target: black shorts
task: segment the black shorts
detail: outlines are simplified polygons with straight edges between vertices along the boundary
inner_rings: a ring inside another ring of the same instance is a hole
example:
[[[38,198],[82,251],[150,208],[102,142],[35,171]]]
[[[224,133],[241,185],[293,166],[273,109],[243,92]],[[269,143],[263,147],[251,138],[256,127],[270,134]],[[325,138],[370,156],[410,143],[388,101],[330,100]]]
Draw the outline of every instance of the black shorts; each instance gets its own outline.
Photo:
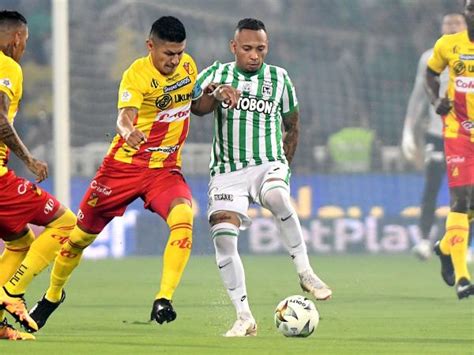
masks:
[[[442,136],[437,136],[427,133],[425,135],[425,162],[431,162],[429,161],[444,163],[444,144]]]

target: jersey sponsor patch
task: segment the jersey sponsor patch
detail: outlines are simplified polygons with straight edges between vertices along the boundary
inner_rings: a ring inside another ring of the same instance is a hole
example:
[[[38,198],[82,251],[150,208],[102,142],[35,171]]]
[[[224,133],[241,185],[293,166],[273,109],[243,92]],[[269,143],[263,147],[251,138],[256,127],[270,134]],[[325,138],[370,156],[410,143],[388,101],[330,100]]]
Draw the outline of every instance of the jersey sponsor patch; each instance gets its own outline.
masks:
[[[168,154],[171,154],[178,150],[179,146],[180,145],[177,145],[173,146],[164,146],[154,147],[150,147],[145,150],[148,152],[160,152]]]
[[[176,90],[191,83],[191,80],[189,76],[188,76],[183,79],[171,85],[167,86],[164,87],[163,90],[164,93],[168,93],[172,91]]]
[[[474,77],[456,77],[454,82],[455,84],[455,90],[458,92],[466,93],[470,93],[474,92]]]
[[[190,112],[191,103],[178,107],[169,109],[165,111],[161,112],[158,113],[155,120],[161,122],[168,122],[166,123],[173,122],[182,121],[190,117]]]
[[[277,109],[277,105],[272,101],[268,101],[263,99],[259,99],[254,97],[241,97],[238,101],[237,105],[235,109],[239,110],[269,114],[275,113]],[[228,108],[229,104],[225,101],[220,104],[224,108]]]
[[[7,78],[2,78],[4,79],[0,79],[0,85],[3,86],[4,86],[11,90],[12,89],[12,85],[11,80]]]

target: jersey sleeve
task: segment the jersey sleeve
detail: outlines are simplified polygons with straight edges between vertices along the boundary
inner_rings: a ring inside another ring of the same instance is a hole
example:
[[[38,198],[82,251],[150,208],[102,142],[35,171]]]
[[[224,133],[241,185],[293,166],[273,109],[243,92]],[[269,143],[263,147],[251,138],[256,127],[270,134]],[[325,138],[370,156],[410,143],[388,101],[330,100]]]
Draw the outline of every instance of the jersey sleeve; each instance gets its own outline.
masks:
[[[286,71],[283,73],[284,81],[283,94],[281,104],[281,111],[283,115],[287,115],[293,112],[298,109],[298,103],[296,95],[296,91],[292,82],[289,76]]]
[[[144,89],[142,83],[142,79],[140,76],[132,66],[124,72],[120,85],[118,95],[118,108],[133,107],[140,109],[144,98]]]
[[[0,91],[5,93],[11,101],[15,97],[20,89],[22,84],[22,76],[23,78],[21,67],[18,65],[8,65],[0,67]]]
[[[431,56],[428,61],[427,66],[433,71],[439,74],[445,69],[448,64],[448,59],[445,57],[444,52],[444,36],[437,41],[434,47],[433,52]]]
[[[195,78],[195,82],[191,95],[191,97],[193,101],[198,99],[202,96],[203,92],[201,85],[198,82],[198,76],[197,78],[198,69],[196,64],[192,57],[190,57],[190,64],[192,69],[191,69],[190,73],[192,73],[193,77],[194,80]]]
[[[220,62],[216,61],[210,66],[205,69],[199,73],[198,77],[197,82],[202,90],[206,88],[209,84],[213,82],[215,75],[215,73],[218,68],[221,64]]]

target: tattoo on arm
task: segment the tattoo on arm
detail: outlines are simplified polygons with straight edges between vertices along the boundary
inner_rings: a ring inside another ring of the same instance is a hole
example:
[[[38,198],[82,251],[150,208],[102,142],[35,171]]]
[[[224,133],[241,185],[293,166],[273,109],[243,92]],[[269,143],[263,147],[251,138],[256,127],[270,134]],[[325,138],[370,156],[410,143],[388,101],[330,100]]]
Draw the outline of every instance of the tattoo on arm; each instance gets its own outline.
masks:
[[[25,163],[29,163],[32,158],[30,153],[19,137],[16,131],[13,126],[8,120],[8,113],[10,101],[7,95],[3,93],[0,93],[0,140],[20,159]]]
[[[285,131],[283,140],[284,152],[289,164],[292,162],[296,149],[298,141],[299,131],[299,114],[297,110],[287,116],[283,117],[283,123]]]

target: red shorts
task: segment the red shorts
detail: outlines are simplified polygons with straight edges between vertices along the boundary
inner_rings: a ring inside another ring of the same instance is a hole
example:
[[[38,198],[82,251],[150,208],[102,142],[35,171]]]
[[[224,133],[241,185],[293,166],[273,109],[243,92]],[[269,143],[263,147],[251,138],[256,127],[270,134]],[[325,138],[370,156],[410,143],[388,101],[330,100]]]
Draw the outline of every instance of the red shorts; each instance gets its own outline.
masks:
[[[460,135],[456,138],[444,138],[445,154],[447,167],[448,183],[449,187],[457,187],[461,186],[474,185],[474,142],[470,142],[470,137],[466,135]]]
[[[110,158],[106,158],[91,182],[88,189],[84,195],[78,211],[78,225],[89,232],[98,234],[115,216],[122,216],[129,204],[139,197],[144,201],[144,207],[158,214],[166,220],[171,202],[176,198],[182,197],[191,201],[191,191],[178,167],[159,168],[153,169],[119,162]]]
[[[28,223],[44,226],[50,222],[61,205],[51,194],[25,179],[17,176],[11,169],[8,173],[0,177],[0,238],[20,233],[25,228]]]

